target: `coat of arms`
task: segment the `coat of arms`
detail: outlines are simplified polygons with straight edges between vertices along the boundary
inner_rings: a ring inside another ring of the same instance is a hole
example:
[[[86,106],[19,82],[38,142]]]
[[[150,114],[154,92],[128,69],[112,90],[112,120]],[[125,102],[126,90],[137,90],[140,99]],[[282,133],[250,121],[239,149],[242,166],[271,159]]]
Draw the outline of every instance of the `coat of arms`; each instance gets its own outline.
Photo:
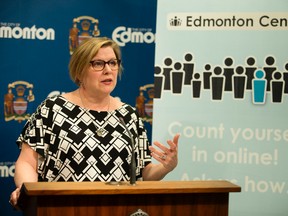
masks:
[[[153,107],[154,89],[154,84],[146,84],[148,85],[141,86],[139,89],[139,96],[137,96],[136,101],[136,108],[139,115],[143,120],[152,124],[153,111]]]
[[[4,99],[4,111],[5,121],[9,121],[14,120],[21,122],[29,118],[30,114],[26,113],[28,105],[28,102],[30,102],[34,101],[33,88],[33,84],[23,81],[15,81],[17,82],[10,83],[8,86],[8,92],[5,94]]]
[[[79,16],[81,17],[74,18],[73,21],[73,26],[70,30],[69,35],[69,47],[70,55],[72,55],[74,50],[78,47],[81,42],[87,38],[96,37],[100,35],[100,31],[98,28],[99,23],[98,19],[88,16]]]

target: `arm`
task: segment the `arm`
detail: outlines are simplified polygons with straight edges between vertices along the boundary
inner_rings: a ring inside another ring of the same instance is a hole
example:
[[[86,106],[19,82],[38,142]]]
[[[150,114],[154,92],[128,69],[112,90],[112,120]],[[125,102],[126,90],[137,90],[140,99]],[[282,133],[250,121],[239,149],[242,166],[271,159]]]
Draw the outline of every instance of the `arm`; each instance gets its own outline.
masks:
[[[172,140],[168,140],[167,142],[170,148],[169,148],[165,146],[159,142],[158,141],[154,142],[154,145],[158,147],[157,150],[155,147],[151,146],[149,148],[151,152],[151,156],[159,162],[159,164],[154,164],[150,163],[144,168],[142,173],[144,182],[145,181],[161,180],[162,179],[177,166],[178,160],[178,146],[179,134],[176,134],[173,139],[173,142]]]
[[[38,160],[38,154],[32,149],[31,149],[29,145],[23,142],[21,151],[15,165],[15,172],[14,179],[16,187],[16,188],[12,193],[10,197],[10,202],[14,207],[17,205],[17,201],[20,195],[20,189],[23,183],[26,182],[37,182],[38,178],[37,170]]]

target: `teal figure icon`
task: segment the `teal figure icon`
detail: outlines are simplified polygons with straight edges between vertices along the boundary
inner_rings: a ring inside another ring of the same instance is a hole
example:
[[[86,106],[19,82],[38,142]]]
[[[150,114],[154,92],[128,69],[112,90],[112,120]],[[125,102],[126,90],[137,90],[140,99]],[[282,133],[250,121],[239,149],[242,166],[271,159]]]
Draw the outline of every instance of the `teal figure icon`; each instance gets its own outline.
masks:
[[[265,78],[265,72],[262,70],[257,70],[255,73],[255,77],[252,82],[252,86],[253,102],[255,104],[264,104],[266,100],[266,93],[267,81]]]

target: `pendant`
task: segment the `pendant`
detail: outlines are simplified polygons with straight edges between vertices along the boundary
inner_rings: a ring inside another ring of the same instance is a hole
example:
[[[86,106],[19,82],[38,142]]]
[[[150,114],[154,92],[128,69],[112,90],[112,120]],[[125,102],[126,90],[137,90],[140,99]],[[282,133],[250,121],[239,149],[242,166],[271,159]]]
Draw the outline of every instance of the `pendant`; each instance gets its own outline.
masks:
[[[101,137],[104,135],[105,131],[103,128],[100,128],[96,130],[96,134]]]

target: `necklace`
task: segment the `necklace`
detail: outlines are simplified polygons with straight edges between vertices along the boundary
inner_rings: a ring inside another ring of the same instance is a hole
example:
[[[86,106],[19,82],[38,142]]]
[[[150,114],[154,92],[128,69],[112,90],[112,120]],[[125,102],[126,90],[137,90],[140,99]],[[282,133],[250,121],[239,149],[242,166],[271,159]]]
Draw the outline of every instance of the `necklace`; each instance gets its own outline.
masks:
[[[107,108],[107,113],[104,119],[105,122],[103,126],[100,127],[99,128],[93,120],[93,123],[95,127],[96,131],[95,131],[98,136],[103,137],[106,133],[107,131],[104,129],[108,123],[107,120],[109,112],[110,104],[110,98],[109,96],[109,100]],[[83,106],[85,110],[87,110],[89,109],[85,107],[87,106],[85,106],[80,93],[80,89],[78,89],[80,99]]]

